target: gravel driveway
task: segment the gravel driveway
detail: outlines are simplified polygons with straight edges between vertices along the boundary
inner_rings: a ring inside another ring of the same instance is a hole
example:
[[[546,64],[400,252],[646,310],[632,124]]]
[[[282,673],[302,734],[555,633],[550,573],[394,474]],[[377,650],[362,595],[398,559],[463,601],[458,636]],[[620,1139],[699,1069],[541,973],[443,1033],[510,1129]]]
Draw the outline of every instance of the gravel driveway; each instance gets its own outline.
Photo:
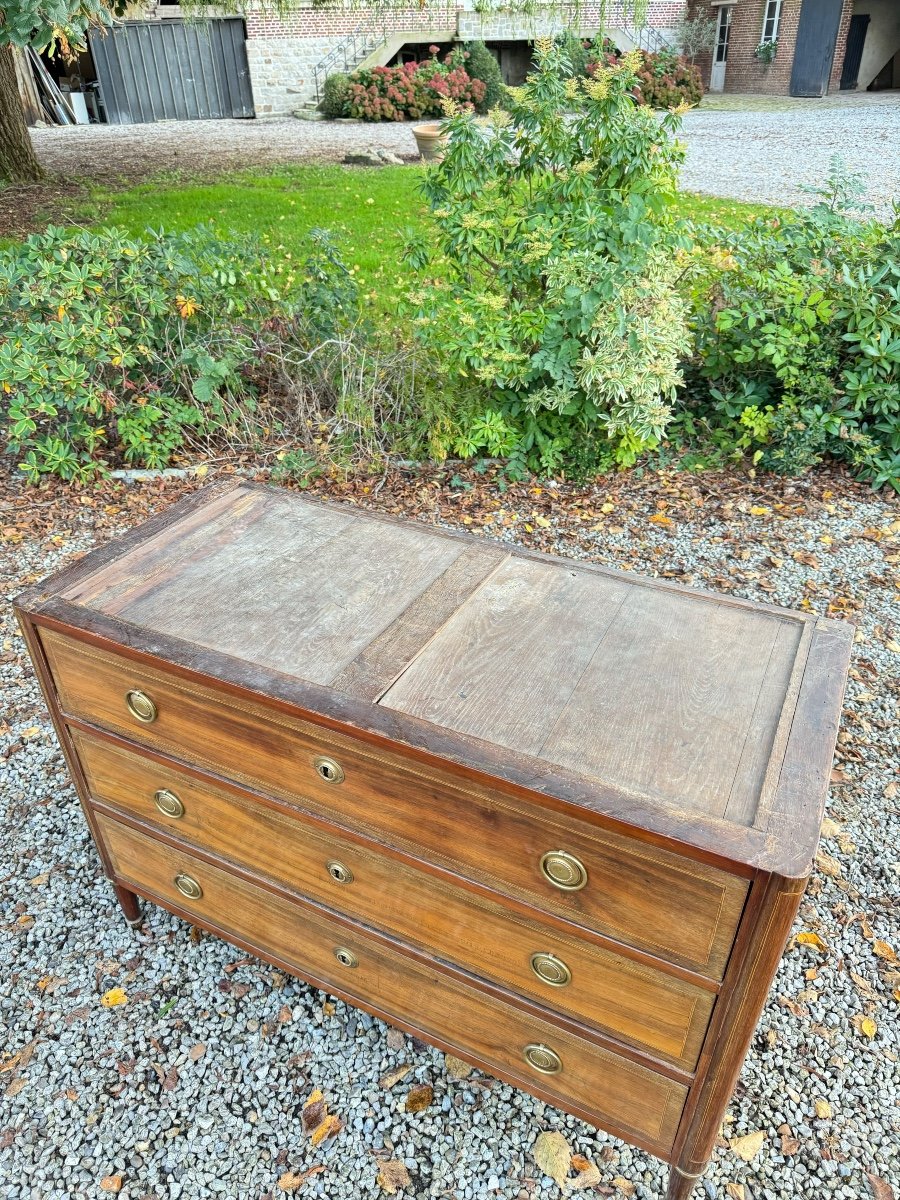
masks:
[[[386,1159],[403,1166],[410,1180],[403,1197],[556,1200],[561,1190],[534,1165],[530,1151],[538,1132],[553,1128],[601,1171],[597,1195],[660,1200],[665,1170],[653,1159],[513,1089],[465,1067],[148,905],[144,931],[129,931],[100,869],[9,607],[2,612],[0,759],[0,999],[0,1196],[5,1200],[94,1200],[117,1192],[121,1200],[279,1200],[284,1195],[360,1200],[386,1194],[377,1177]],[[818,935],[818,944],[789,943],[698,1200],[890,1200],[900,1194],[898,887],[900,833],[896,744],[900,619],[897,601],[900,504],[823,472],[797,483],[741,478],[735,474],[618,476],[597,487],[511,485],[501,493],[489,477],[464,469],[432,477],[392,475],[377,489],[366,478],[333,485],[333,496],[510,541],[858,621],[859,630],[822,849],[796,928]],[[184,482],[34,490],[0,479],[0,566],[5,596],[176,498]],[[317,1087],[345,1128],[318,1148],[301,1130],[300,1106]],[[405,1111],[412,1086],[431,1085],[434,1099],[420,1112]],[[746,1163],[730,1142],[758,1132],[759,1147]],[[118,987],[127,1002],[104,1008],[100,996]]]
[[[870,201],[885,215],[894,196],[900,196],[900,92],[878,96],[829,98],[825,101],[781,101],[775,109],[758,110],[749,99],[747,108],[719,108],[717,99],[687,114],[683,130],[689,153],[681,179],[686,188],[738,199],[790,205],[805,202],[800,184],[817,185],[826,177],[831,156],[840,152],[852,168],[868,176]],[[415,151],[409,125],[311,121],[289,117],[249,121],[205,121],[134,126],[88,126],[36,129],[32,133],[43,165],[65,174],[100,179],[132,178],[172,170],[200,173],[271,163],[301,161],[338,162],[347,153],[381,148],[411,159]]]

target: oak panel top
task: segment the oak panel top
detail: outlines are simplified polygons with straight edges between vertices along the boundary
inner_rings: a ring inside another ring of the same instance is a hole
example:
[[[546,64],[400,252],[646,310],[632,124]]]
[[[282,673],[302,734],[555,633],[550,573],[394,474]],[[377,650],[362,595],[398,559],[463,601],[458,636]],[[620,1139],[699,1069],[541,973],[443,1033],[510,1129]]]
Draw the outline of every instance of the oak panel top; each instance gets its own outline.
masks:
[[[38,621],[76,631],[268,698],[333,726],[411,747],[423,758],[442,760],[472,777],[547,795],[555,804],[725,862],[797,876],[809,870],[821,820],[853,630],[845,623],[714,594],[342,506],[320,503],[281,489],[241,483],[208,487],[25,594],[17,604]]]

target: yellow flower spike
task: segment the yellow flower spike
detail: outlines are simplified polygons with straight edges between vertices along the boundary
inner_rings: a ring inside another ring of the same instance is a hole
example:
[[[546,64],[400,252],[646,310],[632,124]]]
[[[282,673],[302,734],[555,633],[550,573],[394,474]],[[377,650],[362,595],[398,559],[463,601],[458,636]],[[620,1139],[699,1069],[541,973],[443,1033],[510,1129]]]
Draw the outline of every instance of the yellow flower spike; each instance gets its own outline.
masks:
[[[609,93],[609,73],[606,71],[600,71],[592,78],[582,80],[582,86],[584,91],[592,100],[599,101],[605,99]]]
[[[643,62],[643,57],[642,52],[638,49],[632,49],[622,56],[619,63],[619,71],[623,73],[636,74]]]
[[[550,54],[553,48],[554,40],[551,36],[542,36],[535,39],[534,45],[539,55],[544,56]]]

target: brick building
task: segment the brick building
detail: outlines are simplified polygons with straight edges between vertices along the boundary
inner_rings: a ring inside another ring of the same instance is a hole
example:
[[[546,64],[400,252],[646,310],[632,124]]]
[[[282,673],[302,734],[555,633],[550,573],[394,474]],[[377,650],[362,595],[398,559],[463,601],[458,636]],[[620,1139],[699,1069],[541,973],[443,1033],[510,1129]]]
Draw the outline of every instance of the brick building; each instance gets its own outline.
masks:
[[[714,50],[696,58],[708,90],[803,96],[819,96],[842,89],[876,90],[900,87],[900,0],[689,0],[688,13],[712,17],[718,25]]]

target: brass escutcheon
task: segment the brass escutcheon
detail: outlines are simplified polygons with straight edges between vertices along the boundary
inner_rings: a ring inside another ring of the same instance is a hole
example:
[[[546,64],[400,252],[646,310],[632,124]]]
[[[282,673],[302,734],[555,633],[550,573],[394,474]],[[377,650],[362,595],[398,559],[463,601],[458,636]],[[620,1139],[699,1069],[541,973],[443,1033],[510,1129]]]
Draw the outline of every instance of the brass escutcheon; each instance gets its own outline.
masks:
[[[545,878],[552,884],[561,890],[574,891],[582,889],[588,881],[587,869],[578,858],[566,851],[558,850],[545,853],[540,860],[540,869]]]
[[[563,987],[569,984],[571,980],[571,970],[564,961],[550,953],[540,952],[531,955],[530,962],[532,971],[537,978],[548,985],[556,987]]]
[[[172,819],[179,819],[184,815],[185,809],[184,804],[175,793],[167,789],[160,789],[154,793],[154,803],[159,812]]]
[[[327,869],[330,876],[334,881],[343,884],[352,882],[354,877],[353,873],[349,868],[339,861],[329,861],[327,864]]]
[[[343,769],[337,761],[332,758],[325,756],[318,756],[313,760],[313,764],[319,776],[325,781],[329,783],[338,784],[342,782],[345,777]]]
[[[143,723],[151,723],[156,720],[158,713],[155,702],[145,693],[135,688],[126,692],[125,697],[127,707],[130,713],[138,720]]]
[[[180,873],[174,879],[175,885],[180,892],[189,899],[198,899],[202,897],[203,893],[201,885],[194,879],[190,876],[184,873]]]
[[[343,966],[349,968],[357,968],[359,959],[355,953],[346,947],[338,947],[333,951],[338,962]]]
[[[556,1074],[562,1070],[562,1062],[558,1054],[549,1047],[543,1044],[529,1044],[524,1049],[524,1058],[529,1065],[542,1074]]]

